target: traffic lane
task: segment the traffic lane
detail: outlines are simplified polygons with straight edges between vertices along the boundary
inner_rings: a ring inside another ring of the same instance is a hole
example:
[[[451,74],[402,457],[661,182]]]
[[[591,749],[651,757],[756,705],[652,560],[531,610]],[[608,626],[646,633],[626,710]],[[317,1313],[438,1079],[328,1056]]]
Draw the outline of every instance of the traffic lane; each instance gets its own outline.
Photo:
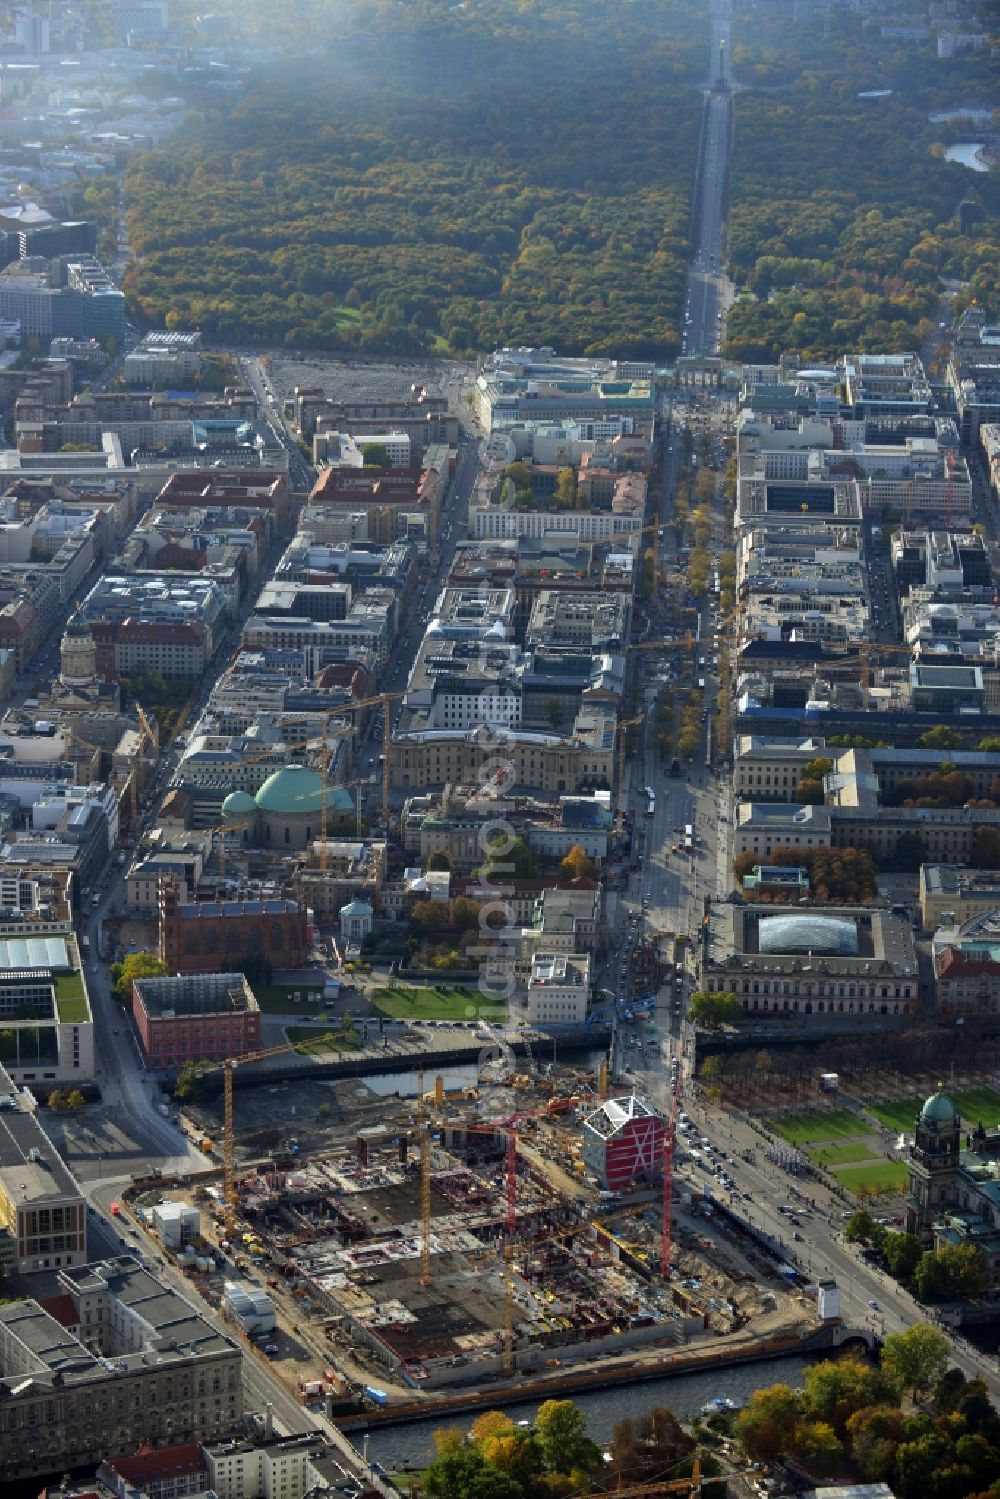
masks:
[[[852,1308],[859,1320],[875,1325],[880,1332],[899,1331],[928,1314],[888,1275],[866,1264],[842,1239],[842,1205],[825,1186],[815,1185],[819,1209],[801,1217],[797,1227],[803,1241],[786,1244],[790,1259],[803,1260],[815,1276],[828,1275],[838,1281],[846,1308]],[[746,1215],[784,1245],[789,1235],[789,1224],[778,1208],[791,1199],[790,1183],[777,1168],[767,1169],[735,1159],[731,1162],[737,1181],[753,1198]],[[759,1161],[760,1139],[750,1127],[731,1115],[723,1121],[708,1113],[701,1102],[691,1098],[684,1106],[702,1135],[717,1143],[725,1129],[732,1150],[753,1149]],[[977,1374],[982,1367],[971,1353],[966,1366]],[[872,1300],[878,1303],[878,1312],[869,1305]]]

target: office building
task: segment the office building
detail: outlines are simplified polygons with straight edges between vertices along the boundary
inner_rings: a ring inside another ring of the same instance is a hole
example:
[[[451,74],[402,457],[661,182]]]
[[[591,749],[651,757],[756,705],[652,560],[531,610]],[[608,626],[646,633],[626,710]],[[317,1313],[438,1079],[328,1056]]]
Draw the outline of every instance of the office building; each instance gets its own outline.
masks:
[[[240,1432],[243,1412],[240,1347],[220,1333],[182,1296],[126,1254],[119,1258],[58,1271],[59,1294],[43,1305],[32,1299],[9,1302],[0,1308],[0,1407],[4,1419],[3,1472],[8,1482],[100,1463],[109,1452],[134,1450],[138,1428],[151,1445],[217,1440]]]
[[[7,1069],[0,1065],[0,1266],[5,1274],[22,1274],[83,1264],[86,1258],[86,1214],[83,1192],[37,1118],[37,1103],[31,1091],[19,1091]],[[0,1352],[0,1391],[4,1375],[10,1372]]]

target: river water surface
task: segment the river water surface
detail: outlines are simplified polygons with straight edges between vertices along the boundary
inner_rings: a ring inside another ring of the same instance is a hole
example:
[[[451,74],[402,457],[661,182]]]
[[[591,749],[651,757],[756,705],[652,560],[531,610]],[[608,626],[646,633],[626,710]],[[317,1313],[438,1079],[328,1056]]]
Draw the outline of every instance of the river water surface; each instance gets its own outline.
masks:
[[[571,1397],[585,1413],[591,1438],[601,1444],[609,1442],[615,1425],[624,1418],[640,1416],[657,1405],[667,1407],[679,1417],[689,1419],[699,1414],[703,1405],[717,1396],[726,1396],[742,1404],[760,1387],[780,1382],[798,1387],[803,1383],[805,1370],[813,1360],[800,1356],[789,1356],[702,1373],[682,1374],[582,1393]],[[380,1462],[390,1472],[406,1467],[427,1465],[435,1455],[433,1432],[438,1427],[454,1426],[465,1432],[480,1411],[476,1410],[457,1416],[446,1416],[438,1420],[373,1429],[368,1438],[368,1459]],[[507,1411],[515,1421],[533,1421],[540,1402],[536,1399],[519,1404],[498,1394],[497,1407]],[[364,1440],[362,1432],[351,1433],[351,1439],[360,1450]]]

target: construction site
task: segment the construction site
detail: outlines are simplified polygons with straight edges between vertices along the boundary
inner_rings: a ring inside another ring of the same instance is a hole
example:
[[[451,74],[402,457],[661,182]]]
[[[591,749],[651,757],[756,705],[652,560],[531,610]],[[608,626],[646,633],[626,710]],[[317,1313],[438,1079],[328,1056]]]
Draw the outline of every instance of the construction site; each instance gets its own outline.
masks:
[[[801,1326],[811,1319],[798,1291],[733,1235],[711,1202],[673,1181],[673,1121],[631,1095],[602,1096],[607,1077],[567,1068],[547,1079],[515,1079],[516,1086],[446,1096],[440,1081],[416,1100],[382,1099],[366,1109],[362,1084],[339,1100],[325,1147],[285,1149],[257,1163],[236,1161],[234,1119],[246,1095],[233,1099],[231,1068],[226,1072],[231,1145],[223,1172],[193,1189],[202,1213],[198,1258],[177,1261],[217,1304],[234,1279],[272,1292],[278,1319],[266,1352],[291,1383],[377,1404],[425,1392],[489,1385],[506,1377],[540,1376],[624,1356],[651,1358],[746,1329],[748,1337]],[[159,1190],[140,1192],[132,1203],[146,1223]]]

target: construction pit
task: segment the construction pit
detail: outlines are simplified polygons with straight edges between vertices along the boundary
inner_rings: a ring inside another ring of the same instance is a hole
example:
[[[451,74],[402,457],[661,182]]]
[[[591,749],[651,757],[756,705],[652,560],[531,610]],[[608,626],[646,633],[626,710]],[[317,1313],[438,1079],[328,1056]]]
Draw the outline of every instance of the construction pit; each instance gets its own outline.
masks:
[[[267,1285],[279,1322],[267,1345],[276,1370],[301,1394],[322,1380],[324,1391],[349,1402],[374,1389],[391,1399],[491,1383],[504,1375],[542,1376],[617,1359],[656,1362],[719,1337],[752,1338],[813,1323],[815,1317],[771,1265],[756,1259],[675,1182],[670,1281],[661,1276],[662,1188],[641,1182],[613,1199],[598,1189],[582,1163],[581,1128],[598,1100],[568,1077],[578,1093],[570,1099],[523,1089],[517,1097],[516,1149],[507,1120],[486,1122],[474,1099],[436,1097],[435,1124],[425,1127],[414,1100],[378,1099],[361,1084],[310,1084],[316,1098],[277,1085],[238,1095],[239,1145],[260,1160],[265,1136],[277,1144],[274,1159],[237,1168],[237,1229],[226,1239],[221,1181],[205,1182],[196,1190],[204,1237],[216,1247],[225,1243],[223,1268],[188,1276],[218,1306],[225,1279]],[[301,1152],[289,1158],[286,1136],[293,1121],[301,1136]],[[319,1125],[314,1102],[323,1096],[334,1105]]]

